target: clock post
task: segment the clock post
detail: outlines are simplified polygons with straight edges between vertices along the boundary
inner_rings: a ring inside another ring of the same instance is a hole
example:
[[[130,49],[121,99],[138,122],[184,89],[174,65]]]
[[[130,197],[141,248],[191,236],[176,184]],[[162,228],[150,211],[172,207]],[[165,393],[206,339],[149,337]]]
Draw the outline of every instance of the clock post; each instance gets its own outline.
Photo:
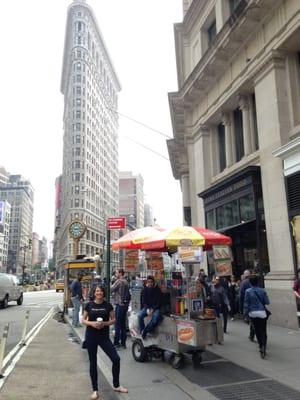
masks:
[[[75,260],[78,254],[79,242],[81,238],[84,234],[86,230],[86,225],[82,222],[77,220],[72,222],[71,222],[69,226],[69,231],[70,235],[73,239],[74,246],[73,247],[73,254]]]

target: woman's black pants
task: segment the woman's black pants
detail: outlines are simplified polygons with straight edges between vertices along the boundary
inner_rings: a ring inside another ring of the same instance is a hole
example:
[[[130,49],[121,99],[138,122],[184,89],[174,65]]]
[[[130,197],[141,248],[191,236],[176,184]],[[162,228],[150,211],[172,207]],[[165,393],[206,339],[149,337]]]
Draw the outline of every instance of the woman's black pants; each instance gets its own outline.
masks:
[[[120,370],[120,358],[114,346],[109,338],[101,338],[97,341],[87,341],[87,348],[89,357],[90,365],[90,374],[93,390],[94,391],[98,391],[98,384],[97,361],[97,350],[99,345],[100,347],[110,359],[112,362],[112,367],[113,385],[115,388],[120,386],[119,380]]]
[[[258,343],[260,348],[265,347],[266,347],[267,341],[267,318],[251,318],[251,320],[253,324]]]

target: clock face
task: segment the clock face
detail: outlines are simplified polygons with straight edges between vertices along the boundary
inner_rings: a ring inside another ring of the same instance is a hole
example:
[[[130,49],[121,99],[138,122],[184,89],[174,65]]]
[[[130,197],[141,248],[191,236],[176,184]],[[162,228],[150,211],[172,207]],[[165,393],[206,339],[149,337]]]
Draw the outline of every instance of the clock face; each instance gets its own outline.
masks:
[[[71,235],[74,239],[79,238],[83,235],[85,231],[85,227],[81,222],[77,221],[72,223],[71,224],[69,227],[69,231]]]

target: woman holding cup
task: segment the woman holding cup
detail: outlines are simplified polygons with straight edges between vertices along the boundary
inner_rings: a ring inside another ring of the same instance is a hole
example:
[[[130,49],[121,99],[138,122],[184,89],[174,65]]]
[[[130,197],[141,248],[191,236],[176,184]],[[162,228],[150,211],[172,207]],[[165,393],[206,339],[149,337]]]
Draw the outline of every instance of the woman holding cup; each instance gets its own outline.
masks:
[[[93,300],[88,303],[85,308],[81,322],[87,326],[85,341],[85,347],[87,348],[90,362],[90,374],[93,390],[91,397],[91,400],[95,400],[99,399],[98,388],[97,359],[97,351],[99,345],[112,362],[113,387],[114,391],[122,393],[128,393],[127,388],[122,387],[119,382],[120,366],[120,358],[114,346],[109,337],[109,326],[115,324],[115,316],[112,305],[109,302],[105,301],[105,291],[100,285],[96,285],[93,294]]]

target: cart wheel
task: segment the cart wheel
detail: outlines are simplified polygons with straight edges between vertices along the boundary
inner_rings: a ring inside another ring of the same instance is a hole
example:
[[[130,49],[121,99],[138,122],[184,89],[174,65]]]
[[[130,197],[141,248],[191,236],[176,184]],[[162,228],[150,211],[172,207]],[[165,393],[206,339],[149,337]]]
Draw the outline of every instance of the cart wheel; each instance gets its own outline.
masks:
[[[179,369],[183,366],[184,362],[184,358],[183,355],[173,354],[170,360],[170,362],[173,368],[175,369]]]
[[[147,360],[147,351],[140,340],[135,340],[132,344],[132,354],[135,361],[139,362],[143,362]]]
[[[193,367],[199,367],[202,361],[202,356],[201,352],[196,352],[192,354],[192,359]]]

